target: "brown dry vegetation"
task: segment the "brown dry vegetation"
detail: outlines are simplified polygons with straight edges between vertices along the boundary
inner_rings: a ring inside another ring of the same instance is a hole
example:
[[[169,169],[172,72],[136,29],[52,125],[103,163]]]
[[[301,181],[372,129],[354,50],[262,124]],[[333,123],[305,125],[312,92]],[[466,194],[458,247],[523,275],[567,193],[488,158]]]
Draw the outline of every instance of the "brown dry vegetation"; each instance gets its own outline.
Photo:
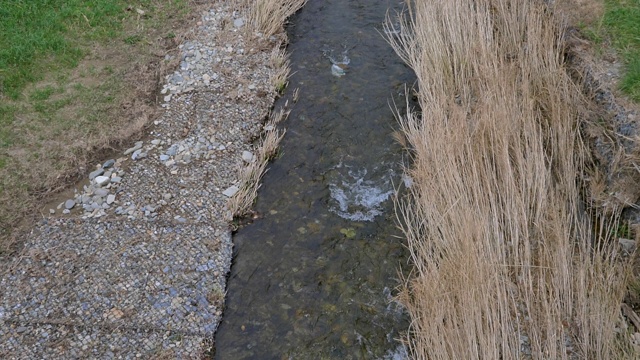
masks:
[[[248,17],[249,28],[254,31],[259,32],[268,37],[274,35],[283,33],[283,30],[288,18],[298,10],[303,7],[307,0],[235,0],[237,5],[245,9]]]
[[[276,125],[288,117],[289,111],[286,104],[278,111],[272,112],[266,125],[264,133],[257,143],[257,153],[253,162],[240,172],[239,192],[229,200],[227,205],[231,217],[242,217],[248,213],[255,200],[260,185],[260,181],[266,170],[268,162],[276,155],[278,146],[285,132],[276,129]],[[237,0],[235,4],[247,14],[249,26],[246,28],[251,32],[257,32],[267,36],[279,36],[283,47],[286,43],[286,36],[284,32],[284,26],[288,18],[305,4],[307,0]],[[290,71],[290,63],[285,50],[276,48],[272,52],[270,61],[273,71],[270,81],[278,93],[282,92],[287,85]]]
[[[634,357],[623,335],[613,331],[620,318],[620,305],[626,289],[629,272],[628,262],[621,260],[611,238],[617,214],[606,217],[582,197],[584,186],[583,177],[589,174],[591,162],[579,132],[584,100],[569,76],[563,58],[562,33],[551,12],[539,2],[526,0],[452,0],[448,1],[410,0],[401,36],[389,40],[401,56],[415,71],[418,78],[418,99],[424,115],[413,113],[399,120],[413,155],[413,163],[407,172],[414,179],[407,198],[398,209],[415,268],[399,295],[413,319],[407,341],[412,356],[417,359],[516,359],[530,356],[535,359],[621,359]]]

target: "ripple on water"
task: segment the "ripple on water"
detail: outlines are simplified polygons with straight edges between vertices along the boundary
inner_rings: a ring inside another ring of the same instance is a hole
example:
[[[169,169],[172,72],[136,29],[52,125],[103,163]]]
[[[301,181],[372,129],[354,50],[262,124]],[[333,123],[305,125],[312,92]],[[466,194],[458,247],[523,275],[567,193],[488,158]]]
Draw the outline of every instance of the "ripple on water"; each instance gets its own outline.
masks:
[[[365,168],[355,169],[354,167],[340,163],[339,165],[334,168],[336,179],[329,185],[332,202],[330,211],[345,219],[353,221],[373,221],[375,217],[383,213],[383,204],[394,192],[392,184],[392,176],[395,174],[391,168],[385,170],[383,165],[375,168],[371,173]]]

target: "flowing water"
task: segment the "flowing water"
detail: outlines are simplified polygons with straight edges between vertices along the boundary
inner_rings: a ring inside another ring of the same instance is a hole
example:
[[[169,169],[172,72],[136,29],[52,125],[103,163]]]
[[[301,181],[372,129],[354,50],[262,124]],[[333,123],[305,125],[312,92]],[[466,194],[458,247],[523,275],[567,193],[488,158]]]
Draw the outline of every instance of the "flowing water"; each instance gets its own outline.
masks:
[[[299,96],[285,125],[287,133],[281,144],[281,155],[273,162],[264,178],[255,208],[260,218],[239,230],[234,238],[235,247],[224,317],[215,339],[215,359],[403,359],[407,354],[397,340],[408,327],[408,317],[392,299],[402,268],[406,271],[407,255],[404,243],[397,229],[393,206],[394,191],[401,183],[402,148],[390,136],[396,125],[390,103],[405,107],[404,86],[413,83],[414,75],[395,54],[383,37],[383,23],[387,10],[400,10],[398,1],[346,0],[312,0],[293,18],[289,28],[292,73],[288,92],[276,107],[292,97],[293,90],[299,87]]]

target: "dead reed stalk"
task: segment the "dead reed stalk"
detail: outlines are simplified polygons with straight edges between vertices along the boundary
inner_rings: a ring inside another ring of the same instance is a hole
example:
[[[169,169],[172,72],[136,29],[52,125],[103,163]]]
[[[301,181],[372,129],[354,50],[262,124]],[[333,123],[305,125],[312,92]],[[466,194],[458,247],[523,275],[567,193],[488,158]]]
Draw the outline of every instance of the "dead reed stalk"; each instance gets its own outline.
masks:
[[[400,299],[413,318],[407,344],[414,359],[542,359],[609,359],[630,357],[613,332],[628,275],[628,266],[619,260],[605,225],[592,226],[593,209],[581,206],[581,175],[588,159],[578,131],[580,93],[565,71],[561,46],[561,33],[550,11],[539,2],[526,0],[408,0],[408,15],[404,17],[401,34],[389,40],[396,51],[413,68],[418,78],[418,99],[424,115],[410,114],[398,120],[414,156],[408,174],[414,181],[398,211],[415,269],[402,288]]]

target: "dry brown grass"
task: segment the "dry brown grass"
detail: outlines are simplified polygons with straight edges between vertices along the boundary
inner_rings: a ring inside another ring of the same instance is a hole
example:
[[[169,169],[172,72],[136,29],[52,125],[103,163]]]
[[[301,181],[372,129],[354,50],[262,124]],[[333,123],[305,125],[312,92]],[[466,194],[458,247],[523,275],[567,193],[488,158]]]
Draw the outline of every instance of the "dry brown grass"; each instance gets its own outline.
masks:
[[[227,204],[231,217],[240,217],[247,214],[253,205],[257,192],[260,187],[260,181],[266,170],[268,162],[274,158],[277,153],[279,143],[286,132],[276,129],[276,125],[283,120],[287,118],[290,110],[286,110],[286,103],[284,108],[277,112],[272,113],[269,120],[265,126],[265,130],[257,147],[257,154],[254,155],[254,161],[250,163],[247,167],[243,169],[240,175],[240,180],[239,191],[229,200]]]
[[[237,0],[237,5],[246,9],[248,23],[253,31],[261,33],[265,36],[271,36],[282,32],[287,19],[303,6],[307,0]]]
[[[260,181],[266,170],[268,162],[277,154],[278,145],[285,132],[277,129],[276,125],[288,117],[288,101],[279,111],[271,113],[269,120],[265,125],[265,131],[257,146],[257,151],[252,162],[240,172],[239,191],[226,203],[231,217],[240,217],[246,215],[253,205],[260,185]],[[249,25],[248,29],[252,32],[259,32],[266,36],[277,35],[282,35],[281,39],[285,40],[284,31],[284,24],[288,18],[305,4],[307,0],[238,0],[236,5],[243,9],[247,15]],[[278,94],[282,93],[287,85],[290,72],[290,62],[284,48],[277,47],[271,52],[270,61],[270,67],[272,71],[270,78],[271,83]],[[293,97],[297,100],[297,90]]]
[[[618,259],[607,221],[593,225],[596,209],[582,207],[580,174],[584,174],[587,155],[578,131],[581,94],[568,76],[563,63],[561,33],[551,13],[536,2],[524,0],[452,0],[446,1],[410,0],[402,35],[390,40],[395,49],[416,72],[419,87],[418,98],[425,115],[411,114],[399,120],[413,155],[413,165],[406,171],[414,179],[405,202],[399,206],[399,217],[409,244],[414,271],[404,284],[400,297],[413,318],[407,342],[415,359],[519,359],[530,351],[533,359],[619,359],[633,356],[614,331],[628,276],[628,265]]]

